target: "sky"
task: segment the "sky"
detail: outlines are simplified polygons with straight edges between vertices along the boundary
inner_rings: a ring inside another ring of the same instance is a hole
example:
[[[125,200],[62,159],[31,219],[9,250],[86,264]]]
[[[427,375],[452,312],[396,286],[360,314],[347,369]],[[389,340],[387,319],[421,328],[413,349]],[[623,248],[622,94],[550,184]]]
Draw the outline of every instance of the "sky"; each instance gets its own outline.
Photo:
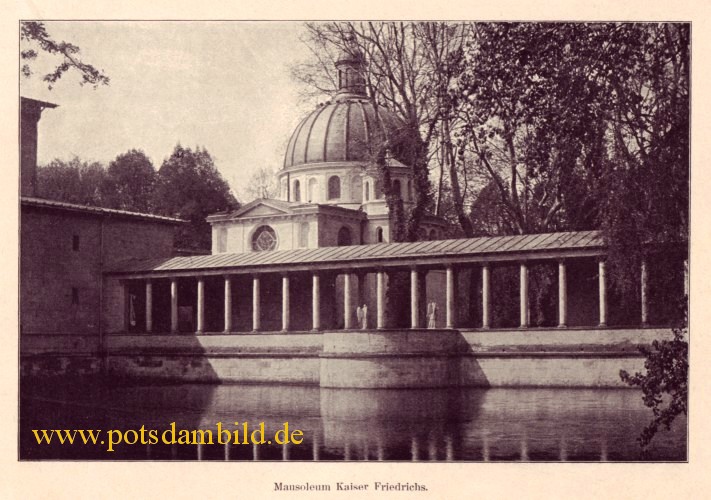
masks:
[[[290,64],[308,57],[308,49],[298,40],[303,28],[299,22],[65,22],[45,22],[46,31],[55,39],[70,42],[80,47],[81,60],[103,70],[110,79],[109,86],[79,86],[79,76],[68,71],[51,91],[40,78],[61,60],[41,54],[32,67],[35,74],[28,79],[20,77],[20,95],[59,104],[58,108],[44,111],[40,121],[38,153],[38,164],[43,165],[56,158],[67,160],[76,155],[83,160],[108,163],[118,155],[131,149],[143,149],[157,170],[178,142],[187,147],[203,146],[211,153],[218,169],[238,197],[251,174],[260,167],[280,169],[289,137],[301,119],[318,104],[318,100],[305,101],[299,97],[299,85],[290,77]]]

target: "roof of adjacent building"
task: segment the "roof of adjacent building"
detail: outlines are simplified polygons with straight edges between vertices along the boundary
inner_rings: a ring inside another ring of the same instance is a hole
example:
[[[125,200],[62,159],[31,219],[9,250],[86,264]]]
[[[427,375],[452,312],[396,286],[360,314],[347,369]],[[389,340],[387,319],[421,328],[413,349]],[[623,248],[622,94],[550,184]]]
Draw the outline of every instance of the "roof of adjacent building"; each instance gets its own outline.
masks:
[[[24,105],[31,105],[38,106],[44,108],[55,108],[59,106],[56,104],[31,98],[21,96],[21,103],[24,107]]]
[[[184,271],[215,271],[231,269],[237,272],[273,270],[324,269],[343,267],[344,262],[350,267],[373,267],[379,265],[443,264],[460,258],[471,260],[514,260],[518,258],[552,258],[581,255],[597,255],[605,248],[600,231],[582,231],[508,236],[470,238],[406,243],[393,243],[262,252],[234,253],[223,253],[204,256],[125,261],[108,271],[115,274],[179,274]]]
[[[152,214],[143,213],[114,209],[85,205],[76,204],[40,198],[28,197],[20,197],[21,206],[28,206],[47,209],[52,209],[66,211],[79,212],[84,214],[133,218],[153,221],[154,222],[169,223],[174,224],[185,223],[186,221],[182,219]]]

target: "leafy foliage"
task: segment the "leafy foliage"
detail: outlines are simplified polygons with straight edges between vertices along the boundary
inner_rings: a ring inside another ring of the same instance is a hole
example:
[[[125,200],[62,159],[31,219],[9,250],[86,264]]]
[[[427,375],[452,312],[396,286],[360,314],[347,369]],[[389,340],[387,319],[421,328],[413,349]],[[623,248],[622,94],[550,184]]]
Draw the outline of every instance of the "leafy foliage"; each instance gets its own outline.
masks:
[[[211,229],[205,218],[211,214],[236,208],[238,204],[229,187],[216,168],[210,154],[203,148],[190,149],[177,145],[171,156],[164,161],[160,170],[156,172],[150,160],[142,151],[133,149],[117,156],[106,168],[98,162],[88,163],[76,157],[67,162],[56,159],[46,166],[38,168],[38,195],[44,198],[74,203],[148,213],[154,212],[187,220],[188,224],[179,228],[175,244],[180,248],[209,250],[211,246]]]
[[[211,236],[211,227],[205,220],[208,215],[237,208],[238,204],[227,183],[215,167],[212,157],[206,149],[198,147],[193,150],[177,144],[170,157],[165,160],[158,172],[155,193],[155,206],[159,213],[184,219],[190,222],[179,229],[176,239],[176,246],[210,250]]]
[[[89,64],[82,62],[79,57],[80,51],[79,47],[70,43],[62,41],[55,41],[47,32],[44,23],[35,21],[22,21],[20,27],[20,40],[28,47],[21,50],[20,56],[22,61],[21,72],[25,77],[30,77],[33,73],[29,62],[37,58],[38,52],[33,48],[29,48],[34,45],[44,52],[54,56],[60,56],[64,59],[56,66],[52,72],[45,74],[42,78],[50,90],[66,72],[73,69],[79,73],[81,77],[80,85],[91,84],[95,89],[100,85],[109,85],[110,79],[102,71]]]
[[[151,212],[154,204],[153,194],[157,175],[152,163],[143,151],[133,149],[119,155],[109,164],[103,188],[103,199],[104,205],[113,208],[143,212]]]
[[[104,166],[97,162],[85,162],[76,157],[67,162],[56,159],[37,171],[37,192],[39,197],[72,203],[99,206],[104,206],[103,188],[105,184],[107,175]]]
[[[672,340],[655,340],[650,348],[644,347],[639,348],[645,356],[645,374],[638,372],[633,375],[624,370],[620,370],[620,376],[624,382],[632,386],[641,388],[645,405],[653,410],[654,419],[642,430],[638,440],[643,449],[648,446],[661,427],[668,430],[678,415],[687,415],[688,393],[688,349],[687,334],[685,328],[674,328]]]

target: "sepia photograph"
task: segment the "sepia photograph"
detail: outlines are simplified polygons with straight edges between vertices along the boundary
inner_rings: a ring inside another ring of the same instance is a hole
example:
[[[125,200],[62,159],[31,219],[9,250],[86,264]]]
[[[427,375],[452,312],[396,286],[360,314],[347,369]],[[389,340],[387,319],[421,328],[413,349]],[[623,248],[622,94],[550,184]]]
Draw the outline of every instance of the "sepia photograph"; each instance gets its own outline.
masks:
[[[356,21],[24,20],[17,24],[19,274],[17,459],[21,462],[50,461],[448,462],[637,462],[688,463],[690,179],[691,22]],[[269,492],[427,493],[433,486],[416,474],[353,479],[338,477],[270,478]]]

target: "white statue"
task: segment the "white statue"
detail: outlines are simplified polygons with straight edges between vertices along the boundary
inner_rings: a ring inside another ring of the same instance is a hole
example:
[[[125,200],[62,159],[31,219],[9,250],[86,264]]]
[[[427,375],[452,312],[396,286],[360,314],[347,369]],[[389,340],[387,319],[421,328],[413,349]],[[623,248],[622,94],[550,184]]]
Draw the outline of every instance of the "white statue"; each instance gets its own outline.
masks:
[[[436,325],[437,305],[435,301],[431,301],[433,302],[428,303],[427,312],[428,325],[428,329],[435,329]]]
[[[368,310],[367,304],[363,304],[362,309],[362,329],[367,329],[368,327],[368,320],[367,316]]]
[[[363,311],[361,307],[359,305],[356,309],[356,313],[357,323],[358,326],[362,327],[363,321]]]

